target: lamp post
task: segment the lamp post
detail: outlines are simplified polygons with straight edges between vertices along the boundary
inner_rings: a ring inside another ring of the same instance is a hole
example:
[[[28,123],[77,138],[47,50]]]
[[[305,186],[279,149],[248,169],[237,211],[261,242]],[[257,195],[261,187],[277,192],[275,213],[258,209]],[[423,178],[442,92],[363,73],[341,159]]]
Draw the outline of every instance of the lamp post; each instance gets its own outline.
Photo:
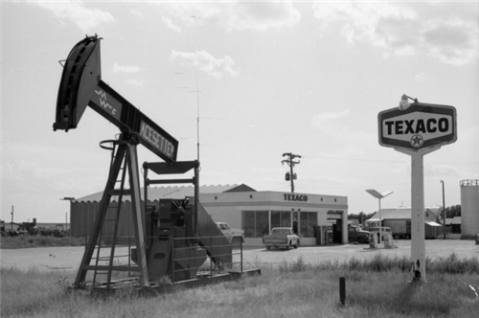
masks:
[[[12,205],[11,216],[11,228],[10,226],[11,231],[13,231],[14,215],[14,205]]]
[[[70,210],[71,208],[71,204],[73,200],[74,202],[75,198],[73,197],[63,197],[65,198],[60,198],[60,200],[70,201]],[[68,217],[68,213],[66,213],[65,216],[65,231],[68,231],[68,222],[67,224]]]
[[[443,180],[439,181],[442,183],[442,205],[443,223],[443,238],[446,239],[446,218],[445,201],[445,193],[444,182]]]
[[[367,189],[366,191],[374,197],[378,199],[379,203],[378,215],[379,219],[379,243],[382,243],[382,236],[381,217],[381,199],[393,193],[393,191],[389,191],[382,193],[381,193],[376,190],[372,189]]]

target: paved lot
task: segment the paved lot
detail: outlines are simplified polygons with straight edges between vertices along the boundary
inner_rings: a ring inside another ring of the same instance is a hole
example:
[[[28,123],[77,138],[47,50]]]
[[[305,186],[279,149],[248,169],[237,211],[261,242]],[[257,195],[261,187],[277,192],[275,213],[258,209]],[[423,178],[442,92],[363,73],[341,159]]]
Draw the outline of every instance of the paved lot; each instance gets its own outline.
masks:
[[[273,250],[269,251],[262,249],[251,251],[246,251],[244,258],[245,264],[268,264],[277,265],[284,261],[293,262],[301,257],[304,262],[310,264],[316,264],[325,261],[337,261],[341,263],[352,258],[360,259],[361,260],[371,258],[379,254],[390,257],[411,257],[411,240],[398,240],[394,242],[397,248],[387,249],[382,248],[374,249],[370,249],[368,245],[357,245],[351,244],[331,246],[303,247],[296,250]],[[447,257],[453,253],[462,258],[467,258],[474,257],[479,259],[479,245],[476,245],[474,241],[450,240],[426,240],[426,257],[432,258]]]
[[[369,245],[356,245],[352,244],[331,246],[301,247],[295,250],[274,250],[268,251],[263,248],[247,249],[243,251],[244,264],[259,267],[266,265],[276,265],[285,262],[295,262],[300,256],[305,263],[316,264],[325,261],[336,261],[343,262],[352,258],[363,259],[371,258],[378,254],[386,255],[390,257],[411,257],[411,240],[399,240],[394,243],[399,247],[392,249],[369,249]],[[24,270],[33,267],[39,270],[52,271],[77,271],[84,251],[84,247],[53,247],[51,248],[35,248],[11,250],[0,249],[0,266],[5,267],[16,267]],[[431,258],[446,257],[453,253],[462,258],[474,257],[479,259],[479,247],[474,241],[450,240],[426,240],[426,256]],[[126,250],[119,249],[118,253],[126,254]]]

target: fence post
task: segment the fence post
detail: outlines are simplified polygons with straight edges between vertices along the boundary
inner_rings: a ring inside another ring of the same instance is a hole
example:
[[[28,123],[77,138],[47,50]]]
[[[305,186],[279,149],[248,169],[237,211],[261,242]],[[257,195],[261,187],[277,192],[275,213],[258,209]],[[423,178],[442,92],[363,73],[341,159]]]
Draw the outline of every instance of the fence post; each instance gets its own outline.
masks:
[[[339,287],[340,297],[341,305],[343,306],[345,305],[346,295],[346,282],[344,277],[340,277],[339,283]]]
[[[213,253],[212,246],[212,238],[210,235],[210,279],[213,275],[213,264],[212,266],[213,262],[212,257]]]
[[[242,240],[240,240],[240,265],[241,273],[243,273],[243,249]]]
[[[128,236],[128,265],[129,269],[131,266],[131,236]],[[131,272],[129,270],[128,274],[129,278],[131,276]]]
[[[172,282],[175,283],[175,264],[174,260],[175,254],[175,239],[176,238],[172,237],[172,248],[171,252],[172,270]]]

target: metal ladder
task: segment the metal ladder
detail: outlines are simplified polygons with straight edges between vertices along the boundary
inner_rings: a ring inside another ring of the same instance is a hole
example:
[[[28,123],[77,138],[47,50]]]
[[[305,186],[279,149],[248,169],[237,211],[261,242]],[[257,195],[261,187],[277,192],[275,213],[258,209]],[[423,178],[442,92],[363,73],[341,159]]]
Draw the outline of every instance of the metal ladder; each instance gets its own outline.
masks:
[[[116,186],[109,192],[112,197],[117,196],[118,200],[116,204],[114,200],[110,200],[105,217],[102,222],[100,232],[98,237],[95,261],[93,272],[92,294],[94,290],[97,282],[98,275],[106,275],[106,282],[102,282],[107,289],[111,287],[111,283],[112,273],[115,269],[114,265],[115,255],[115,249],[117,245],[118,231],[123,195],[130,193],[129,189],[125,189],[125,182],[127,169],[128,153],[124,152],[119,159],[122,161],[117,177],[110,175],[109,180],[115,183]],[[117,145],[116,141],[112,141],[113,145],[112,147],[100,146],[104,149],[111,150],[112,154],[110,166],[113,167],[117,159],[116,151]],[[110,247],[110,251],[108,256],[101,256],[101,250],[106,247]],[[108,265],[105,267],[99,264],[104,261],[108,261]],[[131,267],[131,271],[138,270],[134,267]],[[104,242],[104,238],[109,241]],[[115,187],[119,185],[119,188]]]
[[[108,140],[100,143],[100,147],[112,151],[112,155],[109,175],[95,219],[94,225],[83,256],[74,284],[74,288],[87,288],[91,285],[91,291],[103,289],[113,289],[121,285],[123,281],[132,280],[128,278],[112,281],[112,272],[138,272],[138,284],[142,287],[150,287],[147,268],[141,205],[141,198],[138,174],[138,166],[135,140],[124,135],[118,140]],[[121,207],[124,195],[129,195],[131,199],[133,224],[136,252],[136,259],[135,264],[130,263],[130,255],[115,255],[115,250],[117,246]],[[117,264],[113,262],[122,257],[128,257],[128,264]],[[87,283],[86,278],[88,271],[93,271],[93,282]],[[105,249],[106,245],[110,247],[109,256],[102,256],[101,251]],[[111,202],[113,196],[118,197],[118,204],[113,206]],[[106,275],[106,282],[98,282],[99,275]],[[129,187],[125,189],[126,177],[128,173]],[[114,145],[110,147],[103,146],[107,141]],[[111,242],[104,242],[106,238],[111,238]],[[90,265],[91,259],[95,259],[94,263]],[[103,260],[109,264],[102,264]]]

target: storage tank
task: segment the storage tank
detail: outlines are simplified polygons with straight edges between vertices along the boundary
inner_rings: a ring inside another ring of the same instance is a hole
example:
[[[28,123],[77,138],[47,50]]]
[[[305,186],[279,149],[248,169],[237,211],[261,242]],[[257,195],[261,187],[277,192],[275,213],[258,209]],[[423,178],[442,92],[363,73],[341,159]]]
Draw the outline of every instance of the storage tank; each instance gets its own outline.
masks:
[[[479,234],[479,180],[475,179],[476,180],[467,179],[469,180],[460,180],[461,194],[461,238],[474,238],[476,234]]]

